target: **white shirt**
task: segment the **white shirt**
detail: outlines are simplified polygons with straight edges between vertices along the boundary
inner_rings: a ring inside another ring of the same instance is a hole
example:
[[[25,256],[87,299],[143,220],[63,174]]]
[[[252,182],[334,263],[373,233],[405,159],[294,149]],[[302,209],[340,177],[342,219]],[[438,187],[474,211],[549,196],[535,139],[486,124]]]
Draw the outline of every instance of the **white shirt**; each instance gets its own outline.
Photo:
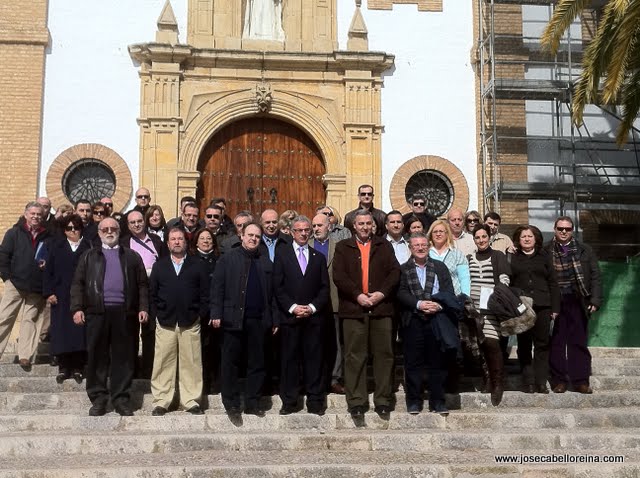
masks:
[[[397,241],[392,238],[388,233],[386,238],[390,243],[393,247],[396,258],[399,264],[403,264],[410,258],[411,254],[409,250],[408,244],[406,240],[402,237]]]

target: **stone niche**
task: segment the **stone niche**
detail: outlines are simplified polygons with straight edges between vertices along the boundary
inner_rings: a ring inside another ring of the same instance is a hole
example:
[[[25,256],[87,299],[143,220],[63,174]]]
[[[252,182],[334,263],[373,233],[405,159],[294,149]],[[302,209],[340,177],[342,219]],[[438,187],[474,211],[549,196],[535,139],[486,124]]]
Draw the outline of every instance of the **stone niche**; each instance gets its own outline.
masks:
[[[226,125],[238,120],[259,116],[287,121],[303,130],[318,146],[325,168],[324,182],[327,202],[344,213],[357,205],[356,190],[359,184],[368,183],[381,192],[381,91],[384,73],[393,68],[395,58],[385,52],[368,52],[367,30],[357,1],[348,38],[347,50],[337,51],[336,0],[270,0],[281,9],[281,30],[285,38],[247,39],[246,27],[247,0],[189,0],[187,45],[178,42],[178,27],[168,0],[160,16],[155,42],[131,45],[128,52],[138,64],[141,82],[140,141],[140,185],[144,185],[169,216],[176,214],[179,198],[185,195],[195,195],[200,178],[199,159],[207,142]]]
[[[187,43],[197,48],[274,50],[302,52],[331,52],[338,49],[336,13],[336,0],[189,0],[188,28]],[[284,34],[284,40],[259,40],[248,38],[247,26],[251,23],[251,9],[265,8],[265,4],[272,4],[278,15],[281,28]]]

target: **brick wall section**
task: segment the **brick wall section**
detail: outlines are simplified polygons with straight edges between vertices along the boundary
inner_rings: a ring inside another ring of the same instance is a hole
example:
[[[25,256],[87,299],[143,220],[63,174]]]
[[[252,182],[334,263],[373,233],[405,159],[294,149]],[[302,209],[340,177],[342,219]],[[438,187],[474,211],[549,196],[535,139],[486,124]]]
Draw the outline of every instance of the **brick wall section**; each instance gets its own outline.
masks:
[[[14,223],[28,201],[36,198],[39,174],[45,51],[48,42],[47,17],[47,0],[13,0],[0,2],[0,63],[2,70],[0,78],[0,169],[2,176],[2,186],[0,190],[0,237]]]
[[[497,99],[496,105],[497,165],[488,164],[484,180],[489,187],[494,183],[494,170],[500,183],[527,182],[527,152],[526,141],[519,139],[508,139],[503,136],[524,136],[526,132],[525,101],[519,98],[512,99]],[[502,5],[496,4],[494,8],[494,17],[493,30],[496,37],[494,45],[495,51],[495,79],[524,80],[524,63],[529,59],[530,51],[522,45],[522,7],[518,5]],[[484,183],[479,185],[479,208],[482,213],[489,209],[499,210],[503,224],[520,224],[528,222],[528,204],[527,200],[509,201],[502,200],[496,205],[492,199],[484,207]],[[479,184],[482,180],[482,151],[480,145],[480,115],[484,115],[488,135],[493,133],[492,99],[486,99],[482,110],[479,96],[477,102],[477,123],[479,142],[478,174]],[[490,26],[488,1],[484,1],[483,18],[478,15],[478,4],[485,0],[474,0],[474,30],[476,34],[483,25],[486,37],[490,34]],[[480,81],[479,75],[483,74],[485,86],[490,80],[490,64],[486,63],[482,68],[476,68],[478,85]],[[485,60],[488,59],[488,44],[485,53]],[[488,145],[489,156],[492,152],[492,145]]]

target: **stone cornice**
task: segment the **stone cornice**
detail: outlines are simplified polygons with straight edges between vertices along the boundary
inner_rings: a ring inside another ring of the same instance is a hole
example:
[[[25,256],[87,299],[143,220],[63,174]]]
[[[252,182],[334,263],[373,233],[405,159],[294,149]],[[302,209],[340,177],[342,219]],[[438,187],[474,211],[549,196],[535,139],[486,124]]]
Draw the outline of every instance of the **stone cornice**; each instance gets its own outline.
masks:
[[[225,68],[234,68],[241,69],[251,65],[259,64],[266,70],[315,71],[340,71],[349,70],[370,71],[375,76],[380,75],[387,70],[393,67],[395,56],[382,52],[367,52],[335,51],[331,53],[319,53],[276,51],[265,51],[198,49],[187,45],[175,45],[152,43],[129,45],[130,56],[135,60],[141,63],[164,62],[182,63],[184,67]]]
[[[48,46],[50,38],[48,29],[39,29],[37,30],[16,30],[0,31],[0,44],[14,44],[31,45]]]

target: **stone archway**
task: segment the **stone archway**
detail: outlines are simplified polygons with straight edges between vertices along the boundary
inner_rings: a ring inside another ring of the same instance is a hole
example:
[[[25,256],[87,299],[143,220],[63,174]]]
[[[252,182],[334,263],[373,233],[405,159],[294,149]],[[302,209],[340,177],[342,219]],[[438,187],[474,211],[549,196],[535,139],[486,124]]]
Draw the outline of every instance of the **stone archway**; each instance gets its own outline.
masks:
[[[306,133],[293,124],[265,116],[240,119],[230,123],[215,134],[202,150],[198,166],[201,175],[197,196],[201,209],[205,208],[213,197],[224,197],[227,201],[228,212],[232,215],[243,209],[257,213],[270,207],[280,212],[291,209],[311,217],[316,208],[325,202],[325,192],[323,182],[325,171],[324,161],[317,145]]]

